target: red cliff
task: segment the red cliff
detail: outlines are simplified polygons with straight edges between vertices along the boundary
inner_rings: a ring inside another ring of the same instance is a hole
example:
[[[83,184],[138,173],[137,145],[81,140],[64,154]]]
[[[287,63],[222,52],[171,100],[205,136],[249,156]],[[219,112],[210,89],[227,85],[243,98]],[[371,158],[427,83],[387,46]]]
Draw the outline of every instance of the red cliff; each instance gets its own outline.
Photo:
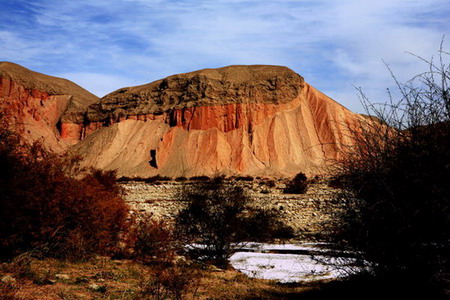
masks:
[[[339,158],[339,150],[350,142],[348,127],[356,124],[362,119],[303,81],[302,77],[285,67],[269,66],[232,66],[219,69],[208,69],[169,77],[144,86],[121,89],[104,97],[97,103],[88,108],[88,121],[78,134],[74,129],[74,136],[87,137],[72,149],[83,156],[86,164],[108,169],[117,169],[119,174],[129,176],[150,176],[158,174],[169,176],[182,176],[228,174],[241,174],[271,176],[284,176],[302,172],[313,174],[324,173],[328,162]]]
[[[11,129],[21,134],[24,138],[30,142],[39,141],[48,149],[58,152],[66,150],[68,146],[68,140],[62,139],[57,128],[62,121],[68,124],[75,124],[82,121],[84,112],[89,105],[98,100],[98,98],[75,84],[65,79],[49,76],[32,71],[18,65],[7,62],[0,62],[0,109],[4,114]],[[78,138],[71,142],[78,142]]]

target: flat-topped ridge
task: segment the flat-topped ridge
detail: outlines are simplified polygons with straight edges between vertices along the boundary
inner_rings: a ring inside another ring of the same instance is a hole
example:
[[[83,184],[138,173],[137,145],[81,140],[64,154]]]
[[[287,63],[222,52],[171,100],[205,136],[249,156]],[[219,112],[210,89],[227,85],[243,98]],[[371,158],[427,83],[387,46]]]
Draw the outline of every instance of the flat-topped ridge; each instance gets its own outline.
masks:
[[[153,82],[148,84],[120,89],[103,97],[99,102],[90,106],[87,115],[89,121],[99,121],[116,117],[121,114],[134,115],[163,113],[173,109],[179,109],[187,107],[248,103],[271,103],[276,104],[289,102],[298,96],[303,86],[304,81],[303,77],[286,67],[266,65],[235,65],[214,69],[204,69],[192,72],[174,75]]]

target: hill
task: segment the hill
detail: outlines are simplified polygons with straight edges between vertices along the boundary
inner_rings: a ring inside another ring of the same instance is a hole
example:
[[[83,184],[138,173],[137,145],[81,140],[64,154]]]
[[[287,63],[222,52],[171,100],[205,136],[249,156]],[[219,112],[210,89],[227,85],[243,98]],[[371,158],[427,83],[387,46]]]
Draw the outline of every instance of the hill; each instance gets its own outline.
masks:
[[[216,69],[208,69],[172,76],[144,85],[120,89],[104,97],[88,108],[84,124],[79,124],[80,131],[71,136],[63,131],[63,136],[71,140],[81,135],[84,139],[74,146],[73,151],[82,156],[86,164],[106,169],[117,169],[120,175],[132,177],[143,177],[161,175],[170,177],[223,174],[243,174],[257,176],[289,176],[301,171],[311,174],[324,173],[328,161],[338,159],[341,146],[351,143],[347,126],[360,122],[361,118],[305,82],[302,77],[286,67],[253,65],[249,66],[232,66]]]
[[[65,150],[69,145],[61,139],[57,126],[62,122],[82,122],[85,111],[88,106],[98,100],[99,98],[69,80],[46,75],[32,71],[14,63],[6,62],[0,62],[0,108],[4,111],[11,129],[19,133],[31,142],[39,140],[43,142],[44,146],[57,152]]]
[[[13,63],[0,62],[0,102],[9,119],[9,124],[29,141],[41,140],[45,147],[57,152],[70,151],[82,157],[83,166],[118,170],[118,175],[130,177],[147,177],[157,175],[174,177],[224,174],[228,175],[241,174],[255,176],[288,176],[301,172],[312,175],[324,173],[330,162],[339,158],[342,147],[350,145],[352,141],[348,128],[359,124],[365,118],[348,110],[310,85],[298,74],[286,67],[259,65],[238,65],[174,75],[145,85],[123,88],[113,92],[100,99],[77,85],[67,80],[34,72]]]

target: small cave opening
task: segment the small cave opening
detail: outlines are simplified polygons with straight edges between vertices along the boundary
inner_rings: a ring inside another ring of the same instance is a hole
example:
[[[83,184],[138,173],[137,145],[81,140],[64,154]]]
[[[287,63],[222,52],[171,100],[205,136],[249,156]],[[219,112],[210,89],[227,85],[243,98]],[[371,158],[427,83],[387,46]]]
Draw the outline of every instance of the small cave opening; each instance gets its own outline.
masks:
[[[59,134],[60,137],[62,133],[62,124],[61,120],[58,120],[57,125],[56,123],[56,128]]]
[[[150,159],[149,164],[154,168],[158,168],[156,158],[156,151],[155,149],[151,149],[150,152]]]

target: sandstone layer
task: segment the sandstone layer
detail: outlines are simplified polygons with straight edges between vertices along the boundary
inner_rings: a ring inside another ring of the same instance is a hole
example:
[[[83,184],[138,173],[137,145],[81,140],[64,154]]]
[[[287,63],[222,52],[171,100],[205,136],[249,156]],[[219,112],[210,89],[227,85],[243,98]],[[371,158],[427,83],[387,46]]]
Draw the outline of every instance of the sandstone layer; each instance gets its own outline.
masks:
[[[61,137],[58,128],[62,123],[69,124],[77,124],[83,121],[87,107],[97,101],[97,97],[72,82],[65,79],[49,76],[32,71],[18,65],[7,62],[0,62],[0,109],[5,116],[10,128],[19,133],[30,142],[41,141],[46,148],[58,152],[67,150],[69,143]]]
[[[361,117],[351,112],[305,82],[302,77],[286,67],[270,66],[231,66],[218,69],[209,69],[172,76],[146,85],[121,89],[106,96],[88,108],[85,121],[76,128],[63,129],[62,134],[70,140],[80,136],[84,139],[73,147],[73,151],[82,155],[86,165],[107,169],[116,169],[120,175],[132,177],[144,177],[156,175],[174,176],[185,176],[227,174],[241,174],[267,176],[289,176],[299,172],[314,174],[324,173],[328,163],[339,158],[340,149],[352,142],[347,129],[361,121]]]

